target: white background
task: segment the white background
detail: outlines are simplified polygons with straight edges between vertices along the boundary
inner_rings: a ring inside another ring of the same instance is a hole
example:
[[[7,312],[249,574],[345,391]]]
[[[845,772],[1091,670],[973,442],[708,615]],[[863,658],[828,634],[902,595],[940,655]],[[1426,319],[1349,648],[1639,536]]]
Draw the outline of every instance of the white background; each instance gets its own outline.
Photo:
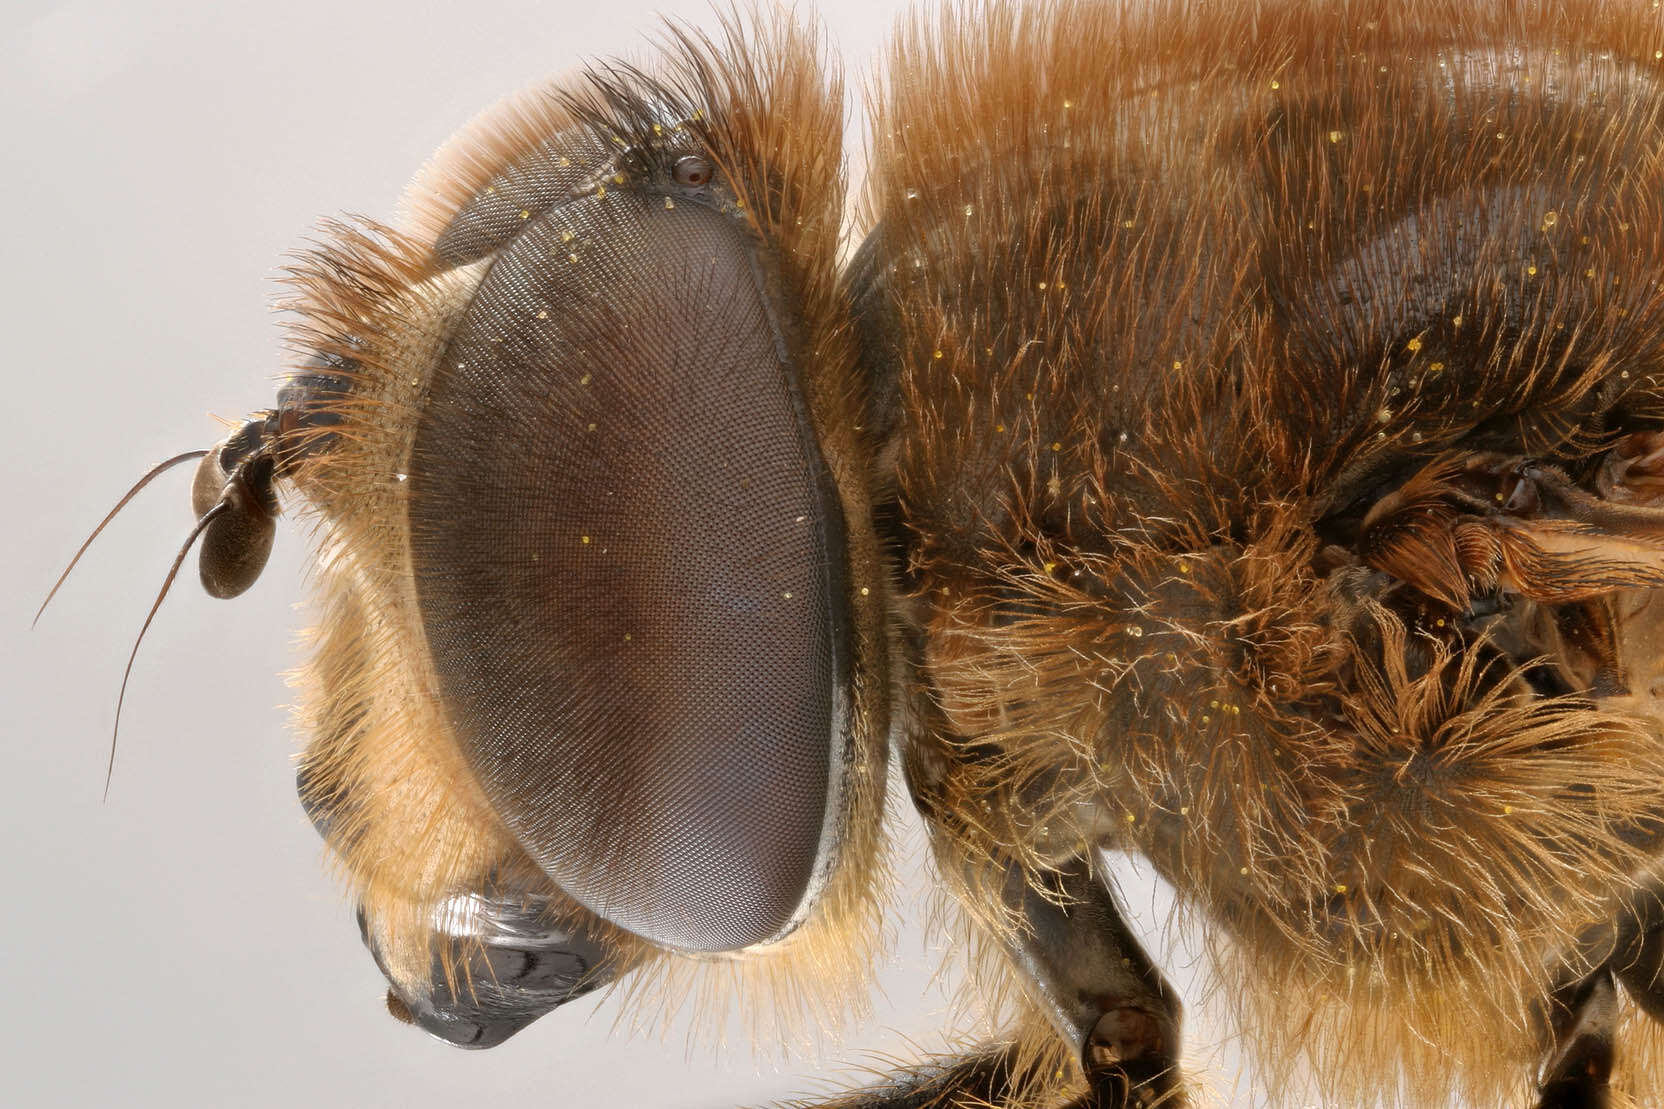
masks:
[[[381,1010],[382,985],[295,797],[282,671],[296,663],[304,542],[292,525],[280,531],[274,560],[252,592],[231,603],[209,600],[195,584],[194,557],[157,620],[134,670],[111,797],[99,802],[116,693],[127,650],[189,520],[189,467],[157,483],[108,532],[35,631],[27,630],[35,606],[88,529],[151,462],[219,438],[221,424],[269,403],[283,362],[270,306],[278,265],[318,217],[348,211],[387,217],[404,182],[450,132],[498,97],[588,57],[649,57],[658,12],[713,26],[707,4],[635,0],[235,4],[125,0],[37,3],[10,0],[0,11],[0,199],[4,199],[3,508],[0,547],[0,821],[4,930],[0,953],[0,1099],[20,1105],[401,1105],[720,1106],[828,1090],[818,1077],[873,1048],[904,1057],[941,1044],[946,1001],[926,983],[941,954],[918,924],[918,873],[896,899],[904,906],[877,1016],[833,1061],[757,1062],[743,1049],[721,1057],[616,1031],[606,997],[573,1003],[492,1052],[458,1052],[395,1023]],[[852,79],[851,117],[897,9],[841,5],[823,18]],[[1193,1049],[1226,1035],[1193,1015],[1188,1030]],[[1128,896],[1151,919],[1148,886],[1130,878]]]

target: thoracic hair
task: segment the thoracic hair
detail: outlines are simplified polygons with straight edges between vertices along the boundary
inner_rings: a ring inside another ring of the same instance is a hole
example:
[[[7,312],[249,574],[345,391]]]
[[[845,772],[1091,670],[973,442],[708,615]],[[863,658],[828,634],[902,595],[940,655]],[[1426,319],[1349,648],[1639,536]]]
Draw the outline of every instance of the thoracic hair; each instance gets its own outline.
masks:
[[[1657,427],[1664,412],[1664,27],[1652,3],[1297,2],[987,5],[914,21],[898,38],[876,115],[861,319],[881,406],[868,419],[891,427],[886,449],[915,657],[910,763],[958,858],[1024,857],[1041,884],[1061,839],[1098,840],[1077,814],[1114,817],[1112,841],[1142,851],[1229,940],[1227,985],[1271,1072],[1305,1054],[1334,1103],[1443,1104],[1455,1080],[1478,1105],[1517,1100],[1537,1059],[1543,999],[1556,968],[1600,959],[1583,947],[1654,865],[1664,807],[1659,717],[1645,705],[1520,695],[1522,666],[1479,636],[1452,646],[1385,601],[1379,573],[1325,563],[1325,548],[1354,534],[1361,508],[1446,454],[1481,451],[1540,457],[1575,470],[1623,429]]]

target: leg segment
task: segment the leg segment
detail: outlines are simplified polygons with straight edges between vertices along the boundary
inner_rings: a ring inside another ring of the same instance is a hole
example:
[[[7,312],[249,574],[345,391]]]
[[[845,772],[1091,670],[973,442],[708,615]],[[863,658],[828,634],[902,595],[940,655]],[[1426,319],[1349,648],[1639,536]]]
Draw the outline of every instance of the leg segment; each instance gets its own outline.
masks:
[[[1016,1069],[1015,1048],[1007,1045],[988,1045],[974,1052],[959,1057],[944,1057],[893,1072],[877,1084],[846,1094],[828,1102],[793,1102],[789,1109],[962,1109],[1004,1104],[1012,1091]]]
[[[1554,1045],[1544,1068],[1538,1109],[1605,1109],[1610,1103],[1609,1083],[1614,1057],[1614,1037],[1617,1018],[1617,991],[1611,969],[1603,967],[1596,972],[1557,991],[1551,1000],[1550,1020]]]
[[[1182,1086],[1177,1060],[1180,1039],[1181,1003],[1124,923],[1108,889],[1082,859],[1058,874],[1055,892],[1037,890],[1016,866],[1006,876],[1006,898],[1019,909],[1023,927],[1005,944],[1012,960],[1062,1036],[1074,1047],[1092,1089],[1073,1105],[1083,1109],[1180,1104]]]

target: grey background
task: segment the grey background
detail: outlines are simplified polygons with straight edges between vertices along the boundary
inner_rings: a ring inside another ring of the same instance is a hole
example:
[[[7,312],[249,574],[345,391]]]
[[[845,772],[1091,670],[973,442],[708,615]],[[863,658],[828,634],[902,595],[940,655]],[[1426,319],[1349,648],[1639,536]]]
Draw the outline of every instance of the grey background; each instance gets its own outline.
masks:
[[[3,830],[4,943],[0,943],[0,1102],[28,1105],[726,1105],[824,1089],[840,1059],[879,1065],[871,1051],[904,1058],[941,1045],[948,1004],[932,979],[944,942],[920,924],[925,897],[918,867],[905,871],[877,1016],[826,1059],[757,1057],[741,1042],[720,1053],[688,1044],[686,1018],[664,1042],[615,1028],[616,1000],[586,998],[490,1053],[460,1053],[394,1023],[380,1010],[381,983],[294,796],[283,671],[296,662],[305,543],[293,526],[281,530],[274,561],[251,593],[231,604],[207,599],[189,567],[156,621],[133,673],[111,797],[100,803],[109,730],[125,654],[189,520],[186,470],[159,481],[109,531],[33,633],[28,620],[66,558],[125,487],[156,459],[218,439],[221,424],[269,402],[282,359],[269,306],[277,266],[318,217],[348,210],[386,217],[405,181],[444,138],[496,98],[589,56],[648,57],[657,12],[712,26],[711,8],[702,1],[288,3],[247,7],[175,0],[82,0],[57,5],[10,0],[0,11],[0,198],[4,198],[5,432],[0,443],[5,523],[0,538],[0,826]],[[828,8],[822,16],[856,87],[869,72],[897,8],[876,3]],[[1237,1073],[1228,1028],[1193,1013],[1188,1026],[1193,1057],[1227,1041],[1209,1082],[1224,1094]],[[1171,947],[1151,885],[1129,871],[1126,890],[1160,948]],[[1194,1001],[1189,955],[1166,956]]]

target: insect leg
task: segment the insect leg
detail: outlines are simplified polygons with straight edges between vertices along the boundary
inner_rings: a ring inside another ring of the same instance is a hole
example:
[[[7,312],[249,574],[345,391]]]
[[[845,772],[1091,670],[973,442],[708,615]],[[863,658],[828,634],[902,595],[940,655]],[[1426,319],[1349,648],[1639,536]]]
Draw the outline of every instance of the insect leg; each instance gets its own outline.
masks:
[[[781,1109],[955,1109],[1004,1104],[1009,1098],[1018,1072],[1017,1049],[1011,1045],[990,1044],[960,1056],[945,1056],[894,1071],[878,1083],[823,1102],[796,1101]]]
[[[1020,912],[1021,928],[1005,941],[1012,960],[1036,997],[1042,1000],[1054,1025],[1076,1050],[1092,1090],[1072,1105],[1080,1109],[1179,1103],[1182,1085],[1176,1058],[1180,1041],[1181,1002],[1124,922],[1108,888],[1083,859],[1058,872],[1045,890],[1036,887],[1018,866],[1007,869],[1006,898]]]
[[[1608,1086],[1614,1059],[1614,1041],[1617,1018],[1617,992],[1611,968],[1605,967],[1556,991],[1550,1000],[1553,1043],[1543,1074],[1538,1109],[1603,1109],[1611,1103]]]

